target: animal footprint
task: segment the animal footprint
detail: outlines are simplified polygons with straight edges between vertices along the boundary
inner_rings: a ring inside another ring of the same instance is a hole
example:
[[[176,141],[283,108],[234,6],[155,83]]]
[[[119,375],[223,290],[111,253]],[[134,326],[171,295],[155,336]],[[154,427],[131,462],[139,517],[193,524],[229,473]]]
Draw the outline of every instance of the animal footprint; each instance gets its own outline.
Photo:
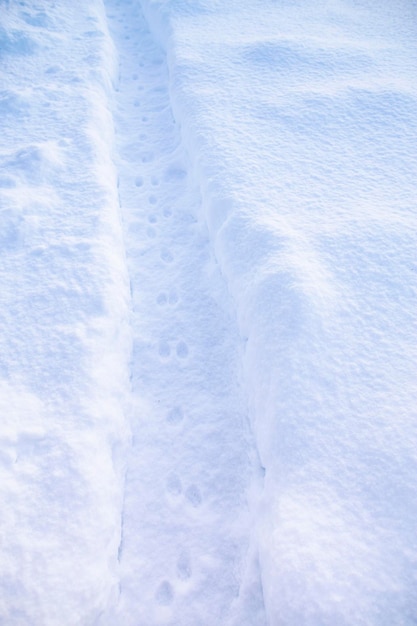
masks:
[[[195,485],[190,485],[187,489],[185,493],[186,498],[194,508],[195,508],[199,507],[202,501],[201,493],[200,492],[199,488]]]
[[[185,169],[178,165],[172,165],[166,170],[165,175],[165,180],[170,181],[176,181],[183,180],[187,175],[187,173]]]
[[[151,152],[145,152],[147,153],[143,153],[141,157],[141,161],[144,163],[149,163],[153,161],[154,157],[153,153]]]
[[[147,230],[147,234],[149,238],[155,238],[156,236],[156,232],[154,228],[150,227]]]
[[[164,358],[166,358],[170,356],[171,350],[169,343],[163,340],[159,342],[158,351],[159,355]]]
[[[179,358],[183,359],[187,357],[189,353],[189,350],[187,345],[185,341],[180,341],[177,345],[176,349],[176,353]]]
[[[155,596],[156,602],[161,606],[168,606],[172,603],[174,595],[173,589],[170,583],[165,580],[159,586],[156,591]]]
[[[139,176],[135,178],[135,185],[138,187],[142,187],[144,183],[144,180],[142,176]]]
[[[173,424],[177,424],[183,420],[184,416],[183,412],[181,408],[182,407],[174,406],[168,413],[166,418],[169,423]]]
[[[157,304],[160,306],[165,306],[167,303],[167,296],[165,293],[161,292],[157,297]]]
[[[161,251],[160,257],[163,261],[167,263],[171,263],[173,260],[173,256],[171,252],[169,250],[165,249]]]
[[[172,306],[173,305],[177,303],[179,298],[175,289],[171,289],[169,293],[169,302]]]
[[[190,561],[189,557],[186,551],[182,551],[177,561],[177,575],[180,580],[186,580],[190,578],[192,573]]]
[[[153,214],[152,214],[148,216],[148,221],[151,223],[156,223],[157,221],[157,216]]]
[[[156,196],[152,195],[149,198],[149,203],[153,205],[155,205],[157,203],[157,199]]]
[[[176,474],[171,474],[167,479],[166,484],[166,488],[169,493],[174,496],[179,496],[182,492],[182,485],[181,481],[178,476],[174,475]]]

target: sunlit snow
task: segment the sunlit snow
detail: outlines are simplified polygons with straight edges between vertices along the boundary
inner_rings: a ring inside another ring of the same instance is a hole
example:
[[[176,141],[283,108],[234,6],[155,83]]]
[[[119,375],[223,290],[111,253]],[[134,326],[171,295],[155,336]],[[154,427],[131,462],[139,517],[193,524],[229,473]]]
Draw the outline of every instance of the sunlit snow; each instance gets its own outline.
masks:
[[[414,0],[227,0],[106,0],[41,2],[0,0],[0,543],[0,624],[17,626],[410,626],[417,624],[416,247],[417,150],[416,7]]]

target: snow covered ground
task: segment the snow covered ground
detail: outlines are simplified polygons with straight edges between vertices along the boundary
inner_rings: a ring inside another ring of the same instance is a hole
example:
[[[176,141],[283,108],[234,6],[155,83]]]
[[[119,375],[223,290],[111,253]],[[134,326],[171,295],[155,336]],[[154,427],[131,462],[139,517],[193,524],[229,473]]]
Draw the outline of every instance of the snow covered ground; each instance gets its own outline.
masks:
[[[0,105],[1,264],[0,269],[1,317],[0,352],[1,460],[0,464],[1,514],[0,620],[2,624],[93,624],[98,611],[118,600],[117,550],[120,540],[121,480],[129,430],[125,413],[129,387],[129,288],[118,209],[115,165],[112,160],[112,119],[106,104],[111,92],[114,52],[109,38],[103,35],[104,13],[99,3],[75,6],[67,2],[57,2],[46,11],[34,3],[1,3],[0,48],[1,78]]]
[[[226,623],[234,616],[237,593],[246,569],[250,521],[245,492],[250,476],[249,455],[253,455],[240,377],[241,344],[229,294],[215,262],[204,223],[199,223],[201,197],[170,106],[166,60],[160,48],[155,44],[138,5],[107,0],[106,5],[112,36],[118,49],[119,73],[114,108],[120,201],[132,295],[133,348],[131,361],[132,403],[130,414],[132,441],[126,477],[122,537],[120,549],[120,601],[113,613],[102,621],[107,624],[171,624]],[[263,611],[259,580],[255,604],[252,616]]]
[[[0,485],[1,501],[0,622],[8,625],[197,626],[408,626],[417,623],[416,258],[416,7],[414,1],[302,0],[103,0],[43,2],[0,2],[0,408]]]

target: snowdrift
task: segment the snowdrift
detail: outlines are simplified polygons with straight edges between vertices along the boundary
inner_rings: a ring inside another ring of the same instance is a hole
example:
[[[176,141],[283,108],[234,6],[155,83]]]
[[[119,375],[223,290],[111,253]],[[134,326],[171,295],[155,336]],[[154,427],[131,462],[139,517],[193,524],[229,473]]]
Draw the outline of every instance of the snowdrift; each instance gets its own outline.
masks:
[[[129,127],[121,139],[130,168],[118,189],[111,103],[117,83],[118,62],[102,0],[74,5],[58,0],[46,9],[15,2],[0,2],[0,57],[4,73],[0,93],[0,281],[1,305],[0,366],[2,547],[0,621],[9,624],[73,625],[131,623],[173,623],[170,611],[183,609],[182,623],[223,619],[230,626],[260,626],[264,621],[258,581],[260,571],[267,621],[272,626],[412,625],[417,617],[415,520],[417,516],[415,319],[416,315],[416,244],[415,196],[417,93],[415,87],[415,9],[412,2],[298,1],[137,0],[169,63],[169,98],[181,135],[173,127],[161,60],[147,31],[143,48],[156,54],[160,77],[142,98],[153,106],[153,138],[132,138]],[[259,462],[247,495],[252,510],[246,513],[243,495],[253,454],[245,428],[236,345],[242,345],[243,385]],[[135,408],[135,449],[127,421],[135,384],[141,391],[147,383],[150,398]],[[118,194],[126,194],[132,232],[123,241]],[[130,190],[160,183],[172,186],[148,193],[146,211]],[[214,256],[227,285],[227,294],[212,263],[204,228],[194,228],[196,218],[207,227]],[[138,458],[124,489],[127,451],[149,448]],[[176,211],[178,222],[155,243],[160,216],[167,224]],[[125,260],[128,241],[136,287],[132,293]],[[199,254],[198,270],[187,272],[187,254]],[[138,100],[130,102],[143,122],[152,126]],[[125,513],[127,527],[123,570],[121,521]],[[137,301],[149,316],[131,321]],[[153,172],[154,150],[168,149]],[[149,534],[135,535],[143,513]],[[208,603],[221,596],[223,604],[207,614]],[[152,55],[142,74],[153,80]],[[192,282],[205,281],[193,300]],[[178,537],[193,544],[186,550],[175,542]],[[118,612],[134,605],[142,615]],[[153,569],[151,543],[157,553],[158,567]],[[228,305],[232,300],[239,337]],[[135,358],[137,380],[129,379]],[[142,154],[145,139],[155,144]],[[200,441],[208,442],[199,458]],[[252,538],[245,538],[253,519]]]
[[[415,575],[416,542],[415,531],[416,508],[415,363],[412,330],[415,319],[415,219],[416,95],[413,78],[412,36],[413,10],[409,4],[333,2],[252,2],[217,3],[143,0],[143,11],[169,57],[171,102],[204,197],[201,218],[207,222],[218,262],[235,303],[241,336],[245,342],[244,367],[251,421],[265,475],[261,501],[256,503],[258,524],[255,532],[260,558],[265,603],[270,625],[413,624],[417,614]]]
[[[111,97],[115,60],[100,1],[74,10],[61,1],[44,10],[14,2],[1,4],[0,47],[2,78],[0,97],[0,153],[1,333],[0,337],[1,485],[2,518],[0,523],[2,543],[0,621],[5,624],[91,624],[104,609],[118,599],[117,550],[119,544],[124,454],[129,435],[123,412],[128,394],[129,326],[129,291],[118,212],[116,172],[112,162],[112,122],[106,101]]]

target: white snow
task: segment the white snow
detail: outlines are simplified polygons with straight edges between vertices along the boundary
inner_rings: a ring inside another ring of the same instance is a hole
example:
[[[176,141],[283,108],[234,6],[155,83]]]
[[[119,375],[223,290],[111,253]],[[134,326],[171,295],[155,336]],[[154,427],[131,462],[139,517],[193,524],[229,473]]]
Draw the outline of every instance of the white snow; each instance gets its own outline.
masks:
[[[252,454],[244,397],[241,389],[239,359],[242,349],[229,296],[212,254],[206,227],[197,221],[201,198],[170,107],[167,69],[164,55],[151,36],[138,6],[132,3],[121,4],[108,0],[106,4],[112,35],[119,53],[119,75],[114,108],[119,192],[132,294],[133,351],[131,360],[132,404],[130,415],[132,442],[126,476],[122,541],[120,548],[120,603],[102,621],[107,624],[207,623],[225,623],[232,609],[246,561],[250,523],[245,490],[251,475],[247,456]],[[263,605],[259,582],[255,610],[262,615]]]
[[[416,319],[416,183],[417,110],[415,42],[416,8],[412,1],[288,0],[92,0],[86,4],[61,0],[46,4],[0,1],[0,408],[1,531],[0,622],[9,625],[198,626],[410,626],[417,622]]]
[[[117,552],[120,538],[123,462],[119,451],[127,446],[128,430],[125,414],[129,385],[128,359],[130,351],[129,290],[118,210],[115,168],[111,158],[112,124],[106,101],[110,94],[113,55],[100,2],[71,8],[71,3],[57,2],[46,11],[12,1],[9,6],[1,5],[0,185],[1,297],[0,371],[1,441],[1,517],[0,620],[2,624],[60,625],[92,623],[98,611],[114,604],[118,593]]]
[[[415,328],[415,237],[416,107],[413,10],[410,5],[362,3],[228,3],[226,7],[205,5],[192,12],[184,3],[149,3],[148,12],[162,41],[165,36],[170,64],[173,103],[203,190],[203,206],[217,258],[235,302],[241,336],[248,339],[243,363],[251,418],[265,478],[257,530],[264,597],[269,624],[412,624],[417,617],[416,576],[416,545]],[[160,21],[156,9],[165,13]]]

